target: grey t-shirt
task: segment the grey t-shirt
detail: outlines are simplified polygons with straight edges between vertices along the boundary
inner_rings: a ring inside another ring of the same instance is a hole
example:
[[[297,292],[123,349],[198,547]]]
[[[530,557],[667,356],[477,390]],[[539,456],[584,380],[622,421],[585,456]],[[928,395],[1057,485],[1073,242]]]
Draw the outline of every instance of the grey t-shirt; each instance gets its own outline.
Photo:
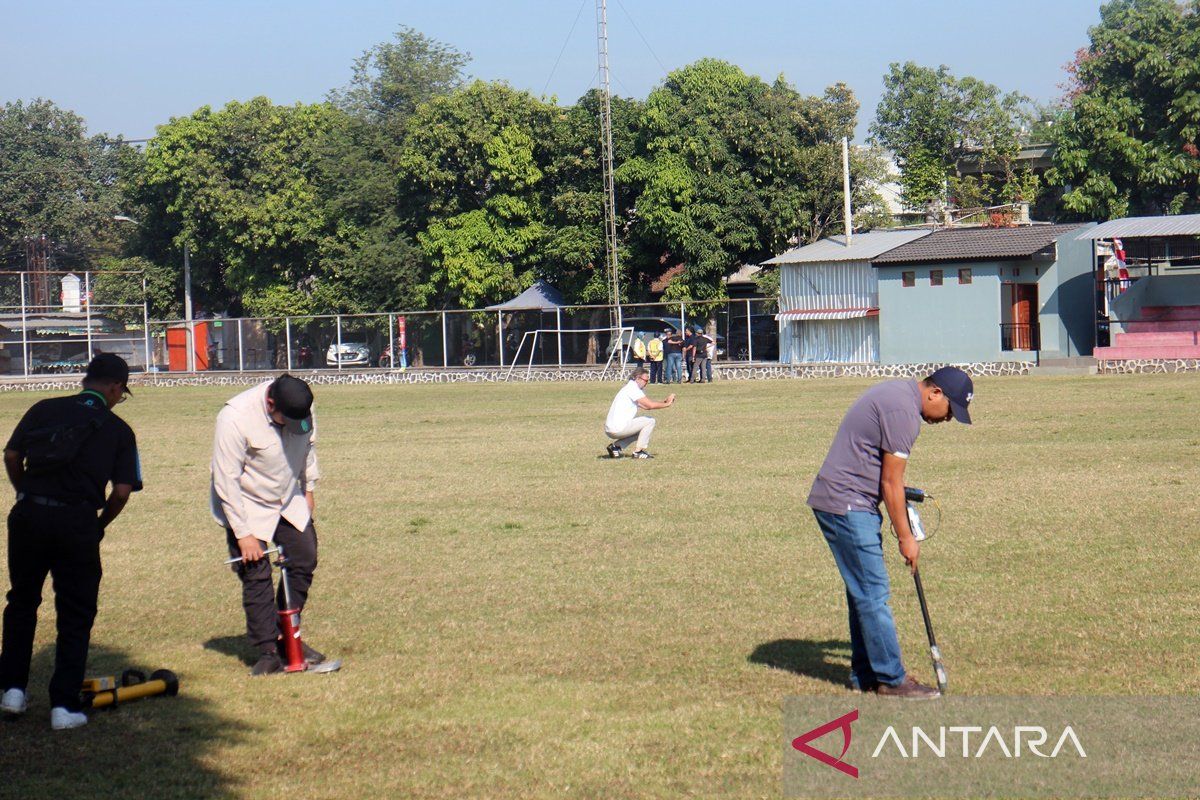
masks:
[[[835,436],[827,456],[812,485],[806,504],[817,510],[841,515],[849,511],[877,511],[881,498],[881,475],[882,455],[885,451],[907,459],[919,434],[921,422],[921,398],[918,382],[914,380],[892,380],[875,385],[862,394],[847,412]]]

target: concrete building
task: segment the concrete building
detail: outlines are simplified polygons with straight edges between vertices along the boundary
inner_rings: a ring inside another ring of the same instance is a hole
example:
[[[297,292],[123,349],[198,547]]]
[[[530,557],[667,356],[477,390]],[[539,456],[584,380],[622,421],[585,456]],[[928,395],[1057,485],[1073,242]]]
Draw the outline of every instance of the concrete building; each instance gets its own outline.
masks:
[[[1075,238],[1084,225],[1036,225],[1002,228],[943,228],[872,257],[878,283],[880,361],[884,363],[967,362],[1032,360],[1038,351],[1043,358],[1065,358],[1090,354],[1094,345],[1092,248],[1090,241]]]

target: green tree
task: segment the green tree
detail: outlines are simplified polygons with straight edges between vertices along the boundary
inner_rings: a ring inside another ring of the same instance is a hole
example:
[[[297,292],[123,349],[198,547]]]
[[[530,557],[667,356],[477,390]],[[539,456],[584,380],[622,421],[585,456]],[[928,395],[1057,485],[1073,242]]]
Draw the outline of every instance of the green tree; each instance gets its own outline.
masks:
[[[350,115],[382,124],[401,125],[422,103],[457,90],[463,83],[463,68],[470,62],[470,55],[429,37],[409,27],[403,26],[394,34],[394,41],[378,44],[367,51],[354,62],[352,81],[347,87],[330,93],[330,101]]]
[[[456,93],[436,98],[419,107],[408,123],[397,167],[401,181],[402,217],[412,221],[417,241],[429,264],[419,291],[425,305],[435,307],[473,307],[503,299],[531,283],[545,263],[544,244],[550,234],[544,218],[549,200],[545,169],[554,157],[557,108],[502,84],[476,82]]]
[[[120,140],[101,136],[87,137],[84,119],[45,100],[9,102],[0,109],[0,254],[0,261],[7,269],[25,269],[24,238],[45,235],[52,242],[53,269],[88,269],[97,258],[116,255],[121,249],[123,232],[118,230],[111,217],[123,211],[122,175],[135,167],[138,153]]]
[[[1031,119],[1028,99],[1017,93],[1002,93],[996,86],[969,76],[957,79],[945,65],[933,69],[910,62],[891,64],[883,80],[884,89],[871,130],[872,140],[893,152],[901,169],[902,194],[907,205],[916,209],[943,198],[948,180],[950,193],[960,207],[1033,199],[1037,184],[1035,176],[1015,166],[1025,128]],[[958,171],[958,162],[967,154],[1000,166],[1001,178],[965,177]]]
[[[282,286],[301,290],[319,270],[322,244],[337,232],[318,201],[317,181],[321,142],[338,112],[330,105],[277,106],[261,96],[246,103],[231,102],[218,112],[208,107],[162,126],[147,147],[145,165],[134,194],[146,213],[147,255],[159,263],[180,263],[184,244],[190,245],[196,298],[210,309],[228,308],[253,314],[266,309],[268,293]]]
[[[1069,187],[1061,201],[1068,212],[1083,219],[1200,212],[1200,148],[1196,147],[1200,132],[1200,3],[1165,0],[1118,0],[1102,5],[1100,23],[1089,29],[1090,42],[1067,67],[1070,78],[1067,98],[1068,110],[1055,129],[1056,152],[1053,179]]]
[[[845,85],[832,86],[822,97],[803,97],[781,77],[771,85],[723,61],[705,59],[673,72],[647,98],[639,132],[639,154],[618,167],[617,180],[631,189],[636,211],[631,213],[630,247],[646,272],[665,256],[686,263],[686,270],[667,287],[667,298],[714,299],[724,296],[722,277],[739,263],[754,263],[782,250],[799,231],[806,238],[818,238],[841,218],[841,138],[852,134],[858,105]],[[869,181],[857,181],[858,201],[866,201]]]
[[[351,84],[329,94],[330,101],[344,112],[334,120],[321,144],[319,195],[326,217],[336,221],[336,229],[321,242],[321,278],[312,285],[318,308],[361,311],[416,308],[424,301],[418,290],[423,275],[423,254],[411,238],[417,227],[403,215],[395,166],[402,157],[406,124],[420,105],[453,92],[463,84],[462,70],[470,56],[407,27],[401,27],[390,41],[372,47],[355,62]]]

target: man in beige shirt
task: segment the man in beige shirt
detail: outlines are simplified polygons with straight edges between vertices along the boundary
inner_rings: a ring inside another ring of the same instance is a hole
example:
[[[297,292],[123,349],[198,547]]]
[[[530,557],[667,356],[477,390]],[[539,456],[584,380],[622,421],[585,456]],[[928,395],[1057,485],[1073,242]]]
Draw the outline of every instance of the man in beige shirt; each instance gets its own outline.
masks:
[[[315,449],[316,433],[312,412],[313,394],[306,382],[286,374],[237,395],[225,404],[217,418],[211,473],[211,508],[215,521],[226,529],[230,556],[243,559],[233,566],[242,583],[248,638],[259,655],[251,674],[260,675],[283,671],[278,648],[277,608],[285,607],[282,586],[276,595],[269,559],[263,553],[274,543],[284,546],[294,607],[303,610],[317,562],[317,535],[312,521],[315,485],[320,478]],[[304,656],[313,665],[324,662],[323,655],[305,645]]]

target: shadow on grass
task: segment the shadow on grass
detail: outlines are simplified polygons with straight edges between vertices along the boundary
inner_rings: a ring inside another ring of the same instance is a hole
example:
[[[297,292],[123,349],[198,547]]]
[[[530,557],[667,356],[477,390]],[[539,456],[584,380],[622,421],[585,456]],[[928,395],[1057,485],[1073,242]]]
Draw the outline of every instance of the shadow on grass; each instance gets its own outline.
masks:
[[[0,796],[33,800],[67,798],[195,798],[199,800],[234,797],[240,788],[231,776],[214,770],[215,752],[241,743],[252,729],[244,723],[216,715],[198,699],[190,695],[187,674],[180,674],[180,691],[177,697],[158,696],[132,701],[116,708],[89,712],[89,724],[77,730],[51,731],[49,724],[48,679],[53,668],[54,648],[51,644],[36,655],[31,670],[28,712],[20,718],[0,720]],[[171,665],[132,663],[124,652],[93,645],[89,657],[89,676],[116,675],[128,667],[148,673]]]
[[[247,667],[253,666],[258,655],[253,653],[249,645],[245,634],[231,636],[213,637],[203,644],[204,649],[213,651],[239,659]]]
[[[748,657],[749,662],[787,671],[799,675],[829,682],[843,687],[847,684],[849,668],[850,643],[842,640],[814,640],[781,639],[758,645]]]

